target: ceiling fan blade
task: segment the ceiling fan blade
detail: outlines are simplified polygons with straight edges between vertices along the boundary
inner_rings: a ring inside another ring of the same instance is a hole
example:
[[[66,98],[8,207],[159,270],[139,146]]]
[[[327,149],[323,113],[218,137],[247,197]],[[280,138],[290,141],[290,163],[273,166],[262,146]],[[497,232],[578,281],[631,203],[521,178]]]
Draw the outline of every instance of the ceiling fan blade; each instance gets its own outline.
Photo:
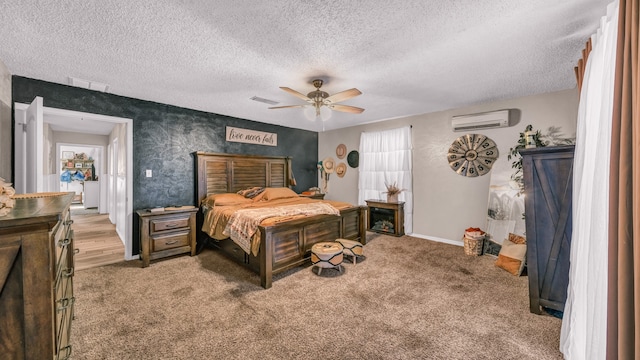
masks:
[[[352,106],[334,104],[336,105],[329,105],[327,106],[333,110],[350,113],[354,113],[357,114],[362,113],[365,109],[360,108]]]
[[[327,103],[335,103],[343,101],[354,97],[362,94],[358,89],[354,88],[352,88],[332,95],[328,97],[324,100],[326,104]]]
[[[287,87],[279,87],[283,90],[299,98],[308,102],[312,102],[312,100],[307,96],[299,92]]]
[[[306,104],[302,104],[304,105],[294,105],[286,106],[270,107],[267,109],[274,109],[291,108],[296,108],[305,107],[309,106]]]

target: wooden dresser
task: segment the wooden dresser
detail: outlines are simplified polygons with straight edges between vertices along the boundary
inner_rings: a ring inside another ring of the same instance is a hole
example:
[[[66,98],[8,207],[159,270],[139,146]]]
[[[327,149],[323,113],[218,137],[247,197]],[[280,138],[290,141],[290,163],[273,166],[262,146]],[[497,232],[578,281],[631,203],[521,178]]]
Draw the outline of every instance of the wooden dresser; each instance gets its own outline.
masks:
[[[0,218],[0,357],[10,359],[67,359],[71,356],[70,331],[74,305],[73,284],[74,262],[73,235],[69,209],[74,197],[73,192],[55,196],[45,193],[41,195],[27,194],[27,196],[41,196],[16,199],[16,205],[9,214]]]
[[[572,183],[574,146],[555,146],[520,150],[523,162],[523,174],[525,189],[525,211],[527,250],[527,270],[529,282],[530,312],[538,314],[542,312],[541,307],[563,312],[567,294],[572,227]]]

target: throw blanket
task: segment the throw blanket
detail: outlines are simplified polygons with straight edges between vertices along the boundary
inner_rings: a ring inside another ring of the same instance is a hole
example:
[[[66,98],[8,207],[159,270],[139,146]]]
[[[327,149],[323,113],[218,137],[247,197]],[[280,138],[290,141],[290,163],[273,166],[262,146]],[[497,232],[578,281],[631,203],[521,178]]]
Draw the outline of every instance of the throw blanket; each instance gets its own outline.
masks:
[[[257,230],[259,225],[263,220],[274,217],[280,217],[298,215],[305,215],[310,216],[314,215],[327,214],[339,216],[340,214],[339,210],[328,204],[321,202],[316,202],[308,204],[301,204],[267,208],[243,209],[237,211],[232,215],[223,232],[224,235],[228,236],[242,248],[246,253],[250,253],[251,249],[251,239]]]

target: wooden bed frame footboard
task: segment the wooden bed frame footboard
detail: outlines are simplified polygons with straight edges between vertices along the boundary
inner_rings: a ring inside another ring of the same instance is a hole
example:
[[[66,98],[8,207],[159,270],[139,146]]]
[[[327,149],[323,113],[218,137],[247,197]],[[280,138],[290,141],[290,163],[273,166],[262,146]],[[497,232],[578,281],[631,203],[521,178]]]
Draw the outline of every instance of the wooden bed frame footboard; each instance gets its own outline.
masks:
[[[366,244],[365,224],[364,223],[366,207],[353,207],[341,211],[341,216],[327,215],[320,215],[267,227],[260,227],[261,233],[260,254],[268,254],[260,257],[259,261],[260,267],[259,271],[261,284],[265,289],[271,287],[273,274],[301,265],[309,260],[312,246],[316,243],[324,241],[334,241],[339,238],[351,239]]]
[[[273,275],[303,264],[309,260],[312,244],[324,241],[334,241],[338,238],[357,240],[363,244],[366,243],[366,206],[353,206],[340,211],[340,216],[330,215],[319,215],[285,222],[269,226],[260,227],[261,239],[259,255],[247,254],[230,239],[218,241],[210,238],[201,230],[203,217],[200,212],[197,217],[199,248],[206,242],[220,249],[231,258],[259,273],[261,285],[265,289],[271,287]],[[218,193],[233,192],[253,186],[276,187],[281,186],[288,187],[290,176],[290,158],[221,154],[198,152],[194,154],[196,158],[196,193],[197,205],[208,195]]]

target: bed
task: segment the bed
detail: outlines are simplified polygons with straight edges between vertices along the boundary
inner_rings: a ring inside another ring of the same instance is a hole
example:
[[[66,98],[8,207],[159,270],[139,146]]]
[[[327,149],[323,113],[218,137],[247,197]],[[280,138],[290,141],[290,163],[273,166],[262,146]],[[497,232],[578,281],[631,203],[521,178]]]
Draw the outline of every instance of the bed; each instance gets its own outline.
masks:
[[[365,215],[367,207],[340,203],[338,214],[324,214],[305,216],[294,216],[284,221],[262,221],[255,236],[259,241],[259,246],[253,251],[248,252],[229,238],[212,237],[207,232],[212,233],[211,228],[206,232],[202,231],[206,212],[211,210],[201,205],[203,201],[217,194],[231,194],[253,187],[278,188],[288,188],[293,177],[291,173],[291,158],[283,157],[241,155],[195,152],[196,194],[197,204],[200,208],[197,218],[198,240],[199,251],[205,246],[212,246],[219,249],[237,262],[259,273],[261,286],[266,289],[271,287],[274,274],[308,263],[312,244],[324,241],[334,241],[338,238],[355,240],[365,244],[366,240]],[[323,200],[306,200],[316,202]]]

